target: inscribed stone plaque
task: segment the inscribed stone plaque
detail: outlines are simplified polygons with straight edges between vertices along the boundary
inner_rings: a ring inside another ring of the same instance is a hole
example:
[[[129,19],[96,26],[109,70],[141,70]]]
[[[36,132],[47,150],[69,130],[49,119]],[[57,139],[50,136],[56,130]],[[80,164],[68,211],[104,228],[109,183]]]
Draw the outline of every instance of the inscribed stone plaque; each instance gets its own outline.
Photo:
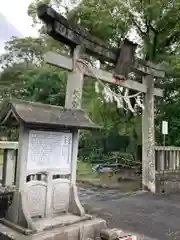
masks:
[[[62,170],[62,172],[70,173],[71,158],[72,142],[72,133],[66,132],[41,131],[31,130],[29,134],[29,143],[28,154],[27,169],[30,170],[37,170],[54,169],[58,169]]]
[[[58,179],[53,181],[52,200],[52,207],[54,212],[58,212],[65,211],[67,212],[69,207],[70,189],[70,181],[66,179]]]
[[[31,217],[40,215],[38,216],[43,216],[45,215],[46,199],[46,192],[47,190],[45,185],[41,183],[38,184],[33,185],[28,189],[27,196],[27,204],[26,206]]]

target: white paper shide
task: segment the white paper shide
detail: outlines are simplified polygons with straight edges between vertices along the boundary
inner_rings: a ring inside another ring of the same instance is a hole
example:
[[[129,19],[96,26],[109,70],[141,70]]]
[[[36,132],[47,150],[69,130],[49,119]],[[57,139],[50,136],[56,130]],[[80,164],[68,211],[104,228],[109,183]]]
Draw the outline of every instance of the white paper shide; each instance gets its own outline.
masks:
[[[30,170],[36,170],[55,169],[59,169],[63,172],[70,173],[71,161],[72,139],[72,133],[66,132],[61,132],[41,131],[31,130],[29,134],[29,143],[28,154],[27,169]]]

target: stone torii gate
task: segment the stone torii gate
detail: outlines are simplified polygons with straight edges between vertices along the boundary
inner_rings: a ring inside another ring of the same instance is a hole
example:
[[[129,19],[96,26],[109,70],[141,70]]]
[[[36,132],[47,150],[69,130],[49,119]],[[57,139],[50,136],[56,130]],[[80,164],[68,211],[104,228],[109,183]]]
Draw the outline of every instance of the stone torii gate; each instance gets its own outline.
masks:
[[[81,104],[83,83],[83,79],[84,75],[94,77],[87,69],[84,73],[77,67],[76,63],[81,56],[81,48],[76,46],[83,46],[84,52],[101,60],[113,63],[115,67],[115,72],[113,73],[102,70],[92,69],[96,74],[97,78],[108,83],[115,84],[144,93],[145,94],[144,101],[144,108],[142,116],[142,184],[144,190],[148,190],[152,192],[156,192],[155,183],[155,167],[154,144],[154,96],[162,97],[164,92],[160,89],[154,87],[154,78],[164,78],[165,73],[160,66],[138,59],[134,59],[134,56],[136,45],[127,40],[125,40],[120,49],[110,49],[102,42],[98,39],[92,36],[84,30],[77,26],[71,26],[68,21],[68,20],[47,5],[43,4],[38,7],[38,16],[45,24],[47,33],[55,39],[69,46],[74,51],[72,58],[63,56],[56,53],[50,52],[46,53],[44,59],[46,63],[68,70],[69,70],[66,91],[65,108],[81,108]],[[142,83],[130,80],[126,80],[127,74],[132,71],[141,76],[143,80]],[[76,180],[76,168],[74,168],[73,179],[75,185]],[[77,155],[78,153],[78,143],[77,145]]]

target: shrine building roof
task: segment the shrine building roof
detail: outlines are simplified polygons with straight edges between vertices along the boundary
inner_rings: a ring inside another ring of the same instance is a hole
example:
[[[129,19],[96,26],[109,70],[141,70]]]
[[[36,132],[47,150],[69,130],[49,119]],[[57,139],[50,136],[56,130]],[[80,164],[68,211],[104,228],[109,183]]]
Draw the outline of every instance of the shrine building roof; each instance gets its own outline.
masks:
[[[2,105],[0,112],[0,125],[11,125],[24,124],[28,125],[53,128],[80,129],[95,129],[100,128],[100,126],[92,122],[86,113],[86,112],[80,109],[67,109],[63,107],[58,106],[39,103],[35,102],[31,102],[17,99],[13,99],[9,100],[6,100]]]

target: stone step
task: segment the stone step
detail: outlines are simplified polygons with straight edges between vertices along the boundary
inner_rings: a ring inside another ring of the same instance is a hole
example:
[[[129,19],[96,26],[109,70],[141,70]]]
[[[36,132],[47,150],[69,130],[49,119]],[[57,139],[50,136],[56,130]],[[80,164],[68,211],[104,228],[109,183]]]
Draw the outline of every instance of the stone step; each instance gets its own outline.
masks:
[[[85,220],[81,222],[75,223],[68,226],[61,226],[54,227],[51,229],[45,230],[38,233],[27,235],[29,236],[20,233],[16,231],[9,227],[5,226],[4,225],[0,223],[0,239],[8,240],[61,240],[69,240],[90,239],[96,239],[96,237],[99,237],[100,229],[102,229],[106,228],[106,221],[102,219],[98,218],[94,218],[90,220]]]
[[[70,240],[89,239],[96,239],[96,237],[99,237],[100,229],[102,229],[106,228],[106,221],[102,219],[98,218],[92,218],[94,219],[84,221],[67,226],[62,227],[58,227],[45,231],[35,234],[32,236],[32,240],[52,240],[56,239],[63,240]]]
[[[83,216],[79,216],[68,213],[58,216],[54,217],[43,218],[34,220],[33,219],[33,223],[35,223],[36,229],[39,231],[46,230],[46,229],[59,226],[59,227],[64,226],[66,226],[74,224],[82,221],[91,219],[92,217],[88,215]]]

